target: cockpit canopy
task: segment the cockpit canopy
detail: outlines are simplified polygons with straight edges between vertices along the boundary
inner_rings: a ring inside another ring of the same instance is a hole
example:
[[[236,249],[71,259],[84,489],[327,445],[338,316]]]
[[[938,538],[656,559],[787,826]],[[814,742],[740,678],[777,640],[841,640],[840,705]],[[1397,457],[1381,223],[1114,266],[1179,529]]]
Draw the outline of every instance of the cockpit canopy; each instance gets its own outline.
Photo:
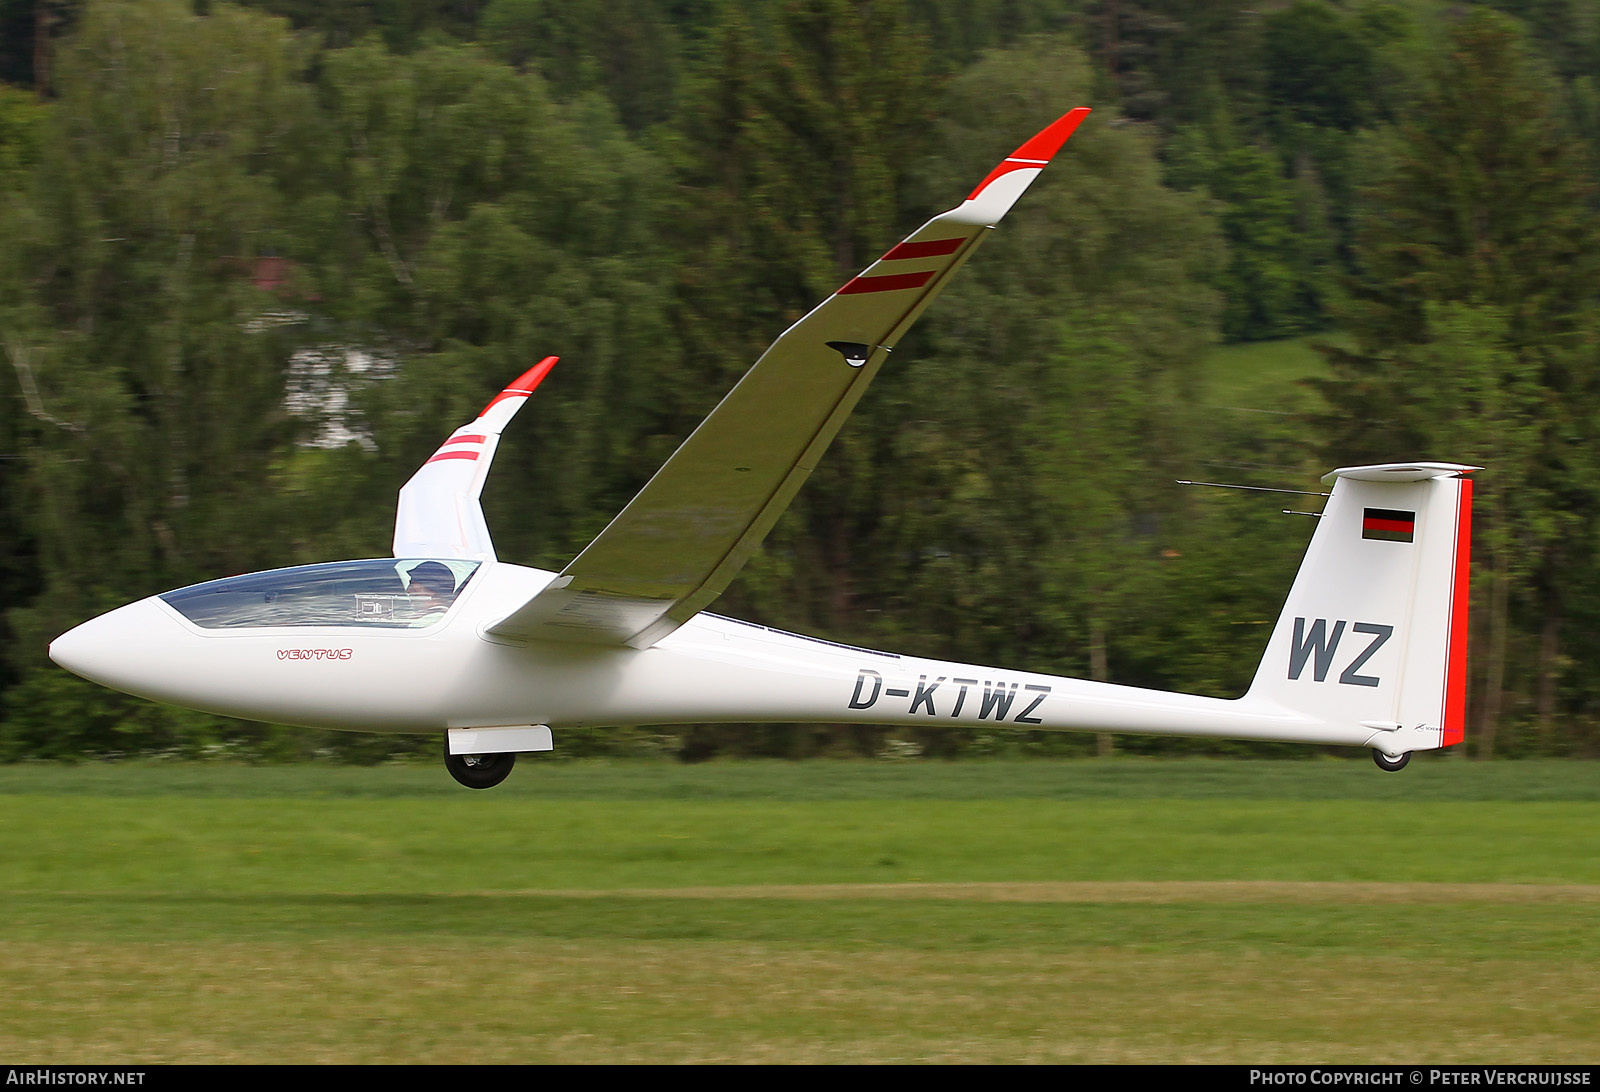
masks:
[[[378,559],[346,561],[295,567],[219,579],[165,593],[159,597],[198,626],[209,629],[256,627],[354,626],[396,629],[422,629],[439,621],[476,572],[480,562],[454,559]]]

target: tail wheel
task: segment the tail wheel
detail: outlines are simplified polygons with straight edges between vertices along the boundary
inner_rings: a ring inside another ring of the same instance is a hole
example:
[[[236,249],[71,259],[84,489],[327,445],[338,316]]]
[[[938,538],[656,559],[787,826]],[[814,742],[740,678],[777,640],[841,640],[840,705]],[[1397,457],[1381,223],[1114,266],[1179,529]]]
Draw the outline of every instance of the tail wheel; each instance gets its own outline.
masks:
[[[1391,757],[1380,750],[1374,749],[1372,754],[1375,764],[1381,769],[1388,772],[1396,772],[1402,769],[1410,762],[1411,752],[1406,752],[1396,757]]]
[[[455,755],[448,752],[448,741],[446,745],[445,765],[450,774],[462,785],[475,789],[487,789],[500,784],[510,773],[515,763],[516,753],[476,754]]]

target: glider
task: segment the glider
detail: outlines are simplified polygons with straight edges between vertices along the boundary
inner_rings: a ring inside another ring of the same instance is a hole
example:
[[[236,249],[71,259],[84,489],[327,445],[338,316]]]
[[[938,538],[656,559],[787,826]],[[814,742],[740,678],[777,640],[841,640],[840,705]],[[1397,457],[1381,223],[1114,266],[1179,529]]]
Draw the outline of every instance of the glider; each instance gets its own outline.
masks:
[[[992,726],[1221,737],[1369,747],[1382,768],[1400,769],[1412,753],[1462,740],[1472,467],[1436,462],[1335,469],[1326,506],[1248,694],[1224,700],[893,654],[821,640],[707,613],[815,467],[897,341],[1041,172],[1089,111],[1066,113],[1006,158],[962,203],[927,222],[783,333],[616,518],[558,574],[499,561],[478,500],[501,434],[556,362],[548,357],[496,396],[475,420],[454,431],[400,492],[392,558],[343,561],[230,577],[147,597],[84,623],[51,643],[54,662],[88,679],[142,697],[223,715],[344,730],[443,734],[447,769],[464,785],[482,789],[503,781],[519,753],[552,749],[554,733],[579,726],[730,721]]]

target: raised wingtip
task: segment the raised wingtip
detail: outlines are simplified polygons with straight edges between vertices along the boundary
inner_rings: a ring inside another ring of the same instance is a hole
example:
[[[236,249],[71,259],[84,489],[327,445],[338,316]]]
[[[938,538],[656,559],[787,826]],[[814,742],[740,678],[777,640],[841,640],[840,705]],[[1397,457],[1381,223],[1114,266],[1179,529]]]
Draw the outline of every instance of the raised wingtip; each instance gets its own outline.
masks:
[[[505,389],[511,391],[523,391],[532,392],[545,377],[558,361],[558,356],[548,356],[526,372]]]
[[[557,356],[548,356],[520,376],[488,403],[480,414],[480,418],[491,410],[494,406],[508,398],[520,398],[530,394],[543,380],[558,361]]]
[[[1018,170],[1032,170],[1036,174],[1060,149],[1091,111],[1089,107],[1081,107],[1064,114],[1027,141],[993,169],[972,192],[967,200],[974,200],[996,179]]]
[[[1070,111],[1050,124],[1016,150],[1009,158],[1033,160],[1047,162],[1055,155],[1091,111],[1085,106]]]

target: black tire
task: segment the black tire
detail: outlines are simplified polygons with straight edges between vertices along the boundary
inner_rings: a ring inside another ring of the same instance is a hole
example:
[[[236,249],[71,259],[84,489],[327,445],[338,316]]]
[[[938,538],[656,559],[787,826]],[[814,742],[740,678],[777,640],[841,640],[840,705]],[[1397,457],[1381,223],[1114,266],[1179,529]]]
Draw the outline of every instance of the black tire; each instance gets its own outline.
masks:
[[[1372,754],[1375,764],[1381,769],[1387,772],[1397,772],[1405,767],[1410,762],[1411,752],[1406,752],[1397,757],[1390,757],[1380,750],[1374,749]]]
[[[456,755],[450,753],[446,742],[445,765],[452,777],[462,785],[474,789],[485,789],[494,787],[504,781],[514,766],[516,756],[514,752],[490,754]]]

